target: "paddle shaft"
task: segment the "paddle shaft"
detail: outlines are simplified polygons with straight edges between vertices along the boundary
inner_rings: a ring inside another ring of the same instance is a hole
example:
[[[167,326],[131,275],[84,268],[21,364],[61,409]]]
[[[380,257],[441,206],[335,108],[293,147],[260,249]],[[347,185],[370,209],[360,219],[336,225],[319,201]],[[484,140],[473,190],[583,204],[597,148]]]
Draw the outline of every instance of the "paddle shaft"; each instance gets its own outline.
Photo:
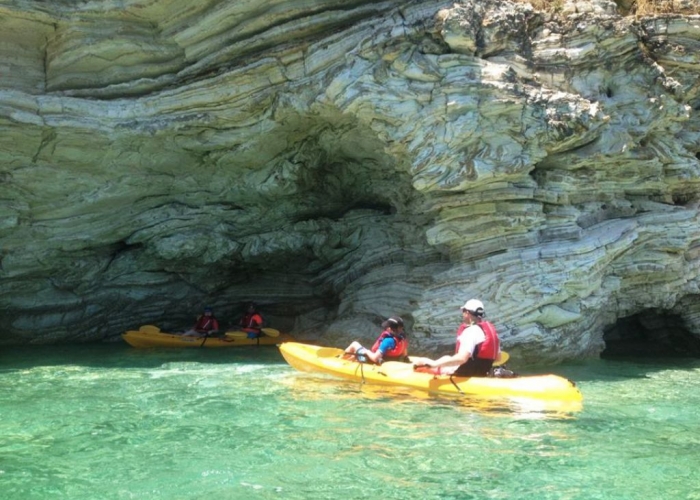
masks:
[[[204,338],[202,342],[199,347],[203,347],[206,341],[209,337],[209,332],[206,332],[204,336]]]
[[[259,333],[269,337],[279,337],[280,333],[278,330],[270,328],[262,328]],[[244,331],[237,330],[235,331],[230,331],[225,333],[226,336],[228,336],[240,338],[244,338],[248,336],[248,332]]]
[[[501,351],[498,359],[493,362],[494,367],[503,365],[510,359],[510,355],[505,351]],[[423,365],[428,364],[423,360],[430,360],[430,358],[421,357],[413,356],[409,356],[411,362],[416,365]]]

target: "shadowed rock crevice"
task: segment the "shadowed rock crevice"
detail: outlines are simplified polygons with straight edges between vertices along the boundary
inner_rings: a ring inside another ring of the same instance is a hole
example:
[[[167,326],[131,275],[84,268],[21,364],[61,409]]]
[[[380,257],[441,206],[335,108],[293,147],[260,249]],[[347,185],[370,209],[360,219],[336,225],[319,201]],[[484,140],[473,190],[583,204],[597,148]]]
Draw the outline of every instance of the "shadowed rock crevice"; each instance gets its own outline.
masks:
[[[619,319],[615,324],[605,330],[604,337],[605,347],[600,356],[609,359],[643,357],[653,358],[676,357],[700,357],[700,336],[687,329],[686,323],[681,316],[666,311],[644,310],[637,314],[624,318]]]
[[[20,267],[36,255],[19,245],[11,253],[7,285],[16,289],[15,303],[24,318],[12,320],[10,330],[34,330],[34,341],[47,342],[66,337],[67,320],[78,333],[68,336],[72,341],[95,339],[95,322],[88,313],[111,316],[98,327],[104,336],[155,321],[165,329],[183,329],[205,303],[214,307],[224,326],[234,326],[239,307],[247,300],[257,300],[271,323],[283,329],[302,329],[306,337],[320,336],[336,327],[340,333],[359,322],[372,332],[388,310],[410,317],[410,309],[433,278],[431,262],[444,267],[444,257],[429,246],[424,233],[432,215],[423,211],[423,196],[413,189],[406,161],[386,153],[386,147],[371,129],[332,110],[320,109],[312,115],[285,114],[284,123],[241,146],[212,148],[192,164],[158,165],[158,184],[142,185],[127,195],[131,202],[114,204],[117,209],[102,217],[103,225],[110,217],[119,229],[110,232],[90,227],[93,216],[72,203],[61,209],[66,241],[59,237],[49,254],[44,248],[41,258],[45,265],[28,288]],[[26,293],[43,288],[37,279],[44,274],[51,284],[41,294],[57,300],[55,308],[47,303],[35,308]],[[93,196],[97,204],[112,205],[109,192],[102,189]]]

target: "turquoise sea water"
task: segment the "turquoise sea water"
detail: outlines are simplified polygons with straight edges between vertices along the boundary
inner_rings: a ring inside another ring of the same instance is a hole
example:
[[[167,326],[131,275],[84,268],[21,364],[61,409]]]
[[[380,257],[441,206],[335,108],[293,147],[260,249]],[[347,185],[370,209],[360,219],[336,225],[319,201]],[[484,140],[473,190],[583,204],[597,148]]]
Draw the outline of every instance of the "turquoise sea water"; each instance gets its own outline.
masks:
[[[554,414],[516,407],[484,408],[449,399],[431,398],[395,390],[371,388],[297,372],[285,364],[276,347],[256,348],[175,350],[139,350],[120,344],[109,345],[4,349],[0,354],[0,499],[270,499],[604,499],[700,499],[700,481],[695,470],[700,462],[700,361],[643,362],[597,361],[548,369],[576,381],[584,394],[584,409],[576,414]]]

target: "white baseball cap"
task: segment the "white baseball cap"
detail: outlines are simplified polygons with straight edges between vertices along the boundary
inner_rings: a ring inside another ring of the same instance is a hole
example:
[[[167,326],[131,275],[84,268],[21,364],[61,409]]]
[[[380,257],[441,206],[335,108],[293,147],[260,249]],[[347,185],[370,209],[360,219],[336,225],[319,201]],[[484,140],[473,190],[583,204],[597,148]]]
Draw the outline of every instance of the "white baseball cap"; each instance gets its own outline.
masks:
[[[461,308],[462,310],[466,310],[478,316],[483,316],[485,315],[483,303],[481,301],[474,299],[469,299]]]

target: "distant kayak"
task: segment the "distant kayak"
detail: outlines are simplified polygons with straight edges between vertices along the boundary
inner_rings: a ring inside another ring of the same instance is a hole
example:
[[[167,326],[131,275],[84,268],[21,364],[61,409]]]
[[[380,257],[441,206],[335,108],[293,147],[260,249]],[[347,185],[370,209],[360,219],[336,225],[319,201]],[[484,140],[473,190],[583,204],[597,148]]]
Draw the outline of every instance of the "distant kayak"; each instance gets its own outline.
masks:
[[[163,332],[158,327],[151,325],[145,325],[136,330],[126,331],[121,337],[130,345],[137,348],[158,347],[182,347],[186,348],[195,347],[231,347],[265,345],[275,345],[281,342],[294,340],[290,335],[282,334],[277,330],[268,328],[263,329],[262,335],[258,338],[249,339],[246,332],[240,331],[233,331],[210,337],[195,337]]]
[[[576,403],[573,409],[578,409],[582,400],[582,394],[572,381],[554,374],[523,376],[511,378],[483,377],[461,377],[439,376],[427,373],[414,372],[412,364],[392,361],[385,362],[381,365],[363,364],[353,360],[342,359],[343,350],[334,348],[317,346],[293,342],[284,342],[279,347],[284,359],[293,367],[300,371],[323,373],[346,379],[373,384],[408,387],[436,394],[497,398],[524,398],[567,403]]]

